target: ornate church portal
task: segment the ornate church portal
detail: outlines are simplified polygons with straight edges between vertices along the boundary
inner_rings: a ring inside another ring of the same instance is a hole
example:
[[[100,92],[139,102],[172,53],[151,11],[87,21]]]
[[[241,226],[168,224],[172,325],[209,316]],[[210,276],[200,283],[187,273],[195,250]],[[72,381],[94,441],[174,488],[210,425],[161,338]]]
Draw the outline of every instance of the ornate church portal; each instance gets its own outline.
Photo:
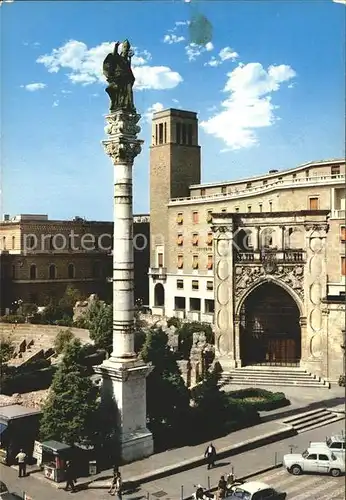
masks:
[[[281,366],[299,366],[301,355],[301,334],[299,320],[299,310],[293,298],[281,287],[273,283],[265,283],[255,288],[245,300],[241,308],[239,337],[240,345],[240,357],[242,361],[242,365],[265,364]]]

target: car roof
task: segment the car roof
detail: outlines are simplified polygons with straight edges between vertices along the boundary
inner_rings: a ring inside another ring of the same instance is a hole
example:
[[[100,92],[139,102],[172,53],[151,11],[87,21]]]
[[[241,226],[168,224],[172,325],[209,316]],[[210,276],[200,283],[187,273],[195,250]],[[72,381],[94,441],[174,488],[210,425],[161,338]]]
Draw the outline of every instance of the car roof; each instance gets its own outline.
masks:
[[[260,491],[264,489],[268,489],[268,488],[272,489],[268,484],[258,481],[252,481],[250,482],[246,482],[241,485],[239,485],[239,488],[241,488],[245,491],[251,494]]]
[[[326,453],[324,452],[329,451],[329,449],[326,444],[327,443],[322,443],[317,445],[316,445],[307,449],[308,453],[315,454],[320,450],[320,451]]]

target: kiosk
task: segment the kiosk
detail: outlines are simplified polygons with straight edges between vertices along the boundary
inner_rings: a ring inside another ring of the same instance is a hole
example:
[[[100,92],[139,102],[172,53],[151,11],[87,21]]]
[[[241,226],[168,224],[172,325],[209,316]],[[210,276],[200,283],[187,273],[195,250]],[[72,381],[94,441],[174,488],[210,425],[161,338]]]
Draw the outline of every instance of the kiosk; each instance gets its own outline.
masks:
[[[72,450],[70,446],[60,442],[53,440],[41,442],[42,448],[42,465],[44,472],[44,477],[57,483],[64,481],[65,477],[65,467],[66,461],[70,459]]]

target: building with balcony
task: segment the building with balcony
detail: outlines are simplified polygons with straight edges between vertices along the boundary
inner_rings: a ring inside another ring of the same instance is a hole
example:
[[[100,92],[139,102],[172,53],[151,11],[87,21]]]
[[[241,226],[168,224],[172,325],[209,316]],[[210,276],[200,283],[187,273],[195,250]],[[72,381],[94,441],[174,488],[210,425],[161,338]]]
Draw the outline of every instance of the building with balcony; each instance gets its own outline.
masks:
[[[25,303],[34,303],[41,306],[51,299],[60,300],[69,284],[80,291],[84,297],[94,293],[102,299],[112,302],[112,278],[113,222],[89,221],[79,217],[69,220],[50,220],[47,215],[37,215],[23,214],[12,217],[5,215],[0,225],[0,246],[1,310],[2,315],[11,308],[14,301],[21,300]],[[147,304],[149,300],[148,271],[149,265],[149,250],[150,240],[148,215],[135,215],[134,220],[134,230],[135,300],[139,299]]]
[[[345,159],[315,161],[286,170],[272,170],[259,176],[219,183],[201,183],[200,147],[198,143],[198,122],[196,113],[172,109],[154,113],[150,157],[150,223],[151,243],[150,266],[150,306],[154,314],[213,323],[215,327],[217,356],[225,370],[246,365],[267,364],[304,367],[312,373],[334,382],[342,372],[342,350],[345,309],[345,279],[346,271],[345,248]]]

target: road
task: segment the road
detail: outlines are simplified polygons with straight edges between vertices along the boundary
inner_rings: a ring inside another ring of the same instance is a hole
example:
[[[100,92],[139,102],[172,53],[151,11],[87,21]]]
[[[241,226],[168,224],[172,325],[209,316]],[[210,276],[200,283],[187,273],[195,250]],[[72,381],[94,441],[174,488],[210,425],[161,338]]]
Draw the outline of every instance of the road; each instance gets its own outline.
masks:
[[[229,473],[233,465],[235,477],[241,477],[273,465],[275,461],[280,462],[284,454],[290,451],[290,445],[296,446],[292,451],[303,451],[308,445],[310,441],[324,440],[327,435],[340,432],[344,427],[346,421],[343,420],[263,447],[222,460],[214,470],[207,471],[205,466],[196,468],[155,481],[143,484],[138,490],[122,495],[124,500],[180,500],[182,496],[186,497],[193,493],[195,484],[199,483],[204,486],[208,486],[208,479],[212,486],[216,484],[221,474]],[[281,468],[270,471],[260,477],[273,486],[279,487],[288,493],[287,500],[344,500],[344,478],[334,478],[316,475],[308,476],[292,476]],[[0,479],[17,492],[25,491],[35,500],[62,500],[71,498],[71,494],[57,489],[45,481],[39,480],[34,476],[18,480],[16,470],[0,465]],[[106,489],[90,489],[76,493],[73,497],[82,498],[86,500],[105,500],[110,498]]]

